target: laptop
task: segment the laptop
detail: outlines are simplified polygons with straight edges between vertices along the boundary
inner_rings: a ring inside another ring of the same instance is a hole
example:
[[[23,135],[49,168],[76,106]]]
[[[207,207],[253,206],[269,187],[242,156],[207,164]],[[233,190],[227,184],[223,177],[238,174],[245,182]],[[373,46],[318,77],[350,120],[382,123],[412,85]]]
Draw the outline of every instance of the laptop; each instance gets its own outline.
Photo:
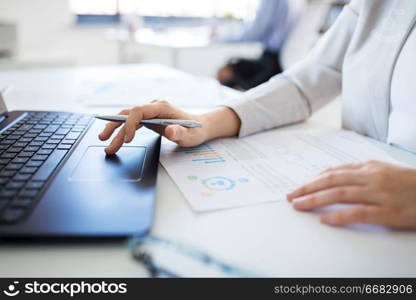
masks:
[[[32,237],[36,238],[75,237],[110,237],[139,236],[146,234],[151,227],[155,200],[155,189],[161,140],[160,136],[149,130],[140,130],[132,143],[122,147],[116,155],[108,156],[103,152],[107,143],[99,141],[97,136],[105,123],[94,119],[89,115],[65,112],[31,111],[8,111],[0,93],[0,238],[15,238]]]

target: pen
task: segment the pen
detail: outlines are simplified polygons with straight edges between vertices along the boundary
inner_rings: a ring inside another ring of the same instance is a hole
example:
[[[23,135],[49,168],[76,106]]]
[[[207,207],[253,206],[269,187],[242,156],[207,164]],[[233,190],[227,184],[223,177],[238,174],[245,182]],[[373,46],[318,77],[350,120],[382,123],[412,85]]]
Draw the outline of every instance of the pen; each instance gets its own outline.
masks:
[[[190,120],[167,119],[166,119],[149,119],[145,120],[141,120],[139,124],[148,125],[166,126],[171,125],[178,125],[189,128],[200,128],[202,127],[202,123],[196,121]],[[125,122],[129,116],[125,115],[95,115],[95,118],[108,121],[119,122]]]

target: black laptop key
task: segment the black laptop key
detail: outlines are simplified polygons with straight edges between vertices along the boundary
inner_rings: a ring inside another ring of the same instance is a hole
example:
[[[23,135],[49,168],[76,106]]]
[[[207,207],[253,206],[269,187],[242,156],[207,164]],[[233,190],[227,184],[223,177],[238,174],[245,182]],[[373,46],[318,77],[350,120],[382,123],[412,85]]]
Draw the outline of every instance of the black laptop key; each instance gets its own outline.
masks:
[[[73,146],[70,144],[62,144],[60,145],[59,145],[57,149],[60,150],[68,150]]]
[[[42,165],[44,161],[41,161],[31,160],[25,165],[28,167],[38,167]]]
[[[75,140],[79,138],[80,134],[79,132],[71,132],[64,138],[67,140]]]
[[[49,140],[45,143],[48,144],[59,144],[60,142],[60,140],[52,139]]]
[[[60,143],[63,144],[67,144],[71,145],[75,143],[77,141],[75,140],[69,140],[65,139]]]
[[[4,211],[0,217],[0,221],[2,222],[9,223],[13,223],[21,219],[24,215],[26,211],[26,209],[20,208],[13,208],[9,207]]]
[[[43,161],[47,159],[48,157],[48,155],[43,155],[37,154],[33,156],[32,159],[33,160],[38,160]]]
[[[9,177],[9,178],[13,176],[16,172],[12,170],[4,170],[0,171],[0,177]]]
[[[1,165],[5,164],[4,165],[7,164],[10,162],[10,159],[5,158],[1,158],[0,160],[0,164],[3,164]]]
[[[36,125],[32,128],[36,130],[37,129],[44,129],[48,126],[47,125],[42,124]]]
[[[13,200],[10,205],[13,208],[27,208],[33,204],[34,198],[22,197],[18,197]]]
[[[56,134],[60,134],[65,135],[69,133],[70,129],[68,128],[62,128],[58,129],[55,133]]]
[[[26,131],[17,130],[15,131],[14,132],[15,135],[23,136],[26,132]]]
[[[48,137],[39,136],[35,138],[34,141],[39,141],[44,142],[48,140],[50,138]]]
[[[13,180],[20,181],[25,181],[29,180],[29,178],[33,175],[29,174],[24,174],[18,173],[20,174],[16,174],[13,178]]]
[[[18,147],[26,147],[28,144],[28,142],[18,142],[20,141],[16,142],[13,146]]]
[[[14,189],[4,189],[0,190],[0,198],[9,198],[14,197],[17,193],[18,192]]]
[[[51,149],[42,149],[38,151],[37,154],[40,155],[48,155],[52,153],[54,151]]]
[[[16,155],[16,153],[4,152],[0,155],[0,159],[13,159]]]
[[[53,135],[53,133],[51,132],[43,132],[39,134],[39,137],[49,137]]]
[[[15,140],[6,139],[1,141],[0,140],[0,145],[10,145],[15,143]]]
[[[35,174],[32,179],[33,180],[47,180],[52,173],[64,157],[68,152],[68,150],[55,150],[44,163]]]
[[[35,152],[39,150],[41,148],[38,146],[28,146],[23,150],[30,152]]]
[[[28,158],[32,157],[35,153],[36,152],[31,152],[25,151],[20,153],[19,152],[18,157],[23,157]]]
[[[11,163],[7,165],[5,169],[8,170],[20,170],[23,166],[23,164],[19,163]]]
[[[42,147],[42,149],[55,149],[57,145],[58,144],[44,144]]]
[[[24,164],[25,163],[30,159],[26,157],[17,157],[13,159],[12,162],[15,163],[20,163]]]
[[[66,135],[58,134],[53,134],[55,135],[51,136],[51,139],[59,139],[60,140],[64,138],[65,136]]]
[[[5,152],[10,153],[19,153],[24,149],[21,147],[17,147],[13,146],[11,147]]]
[[[8,206],[9,202],[9,200],[3,199],[0,198],[0,213]]]
[[[25,187],[27,189],[41,189],[43,186],[45,182],[43,181],[30,181],[32,182],[28,182]]]
[[[25,167],[21,169],[20,172],[22,174],[34,174],[37,170],[39,168],[35,167]]]
[[[24,143],[28,143],[32,141],[33,138],[27,137],[23,137],[19,139],[18,142]]]
[[[23,187],[25,184],[25,182],[19,181],[10,181],[6,186],[6,188],[11,189],[19,189],[23,188]]]
[[[43,132],[56,132],[54,131],[58,130],[59,126],[57,125],[49,125],[48,127],[43,130]]]
[[[0,156],[1,159],[13,159],[16,155],[16,153],[12,153],[6,152],[8,153],[4,152],[6,153],[2,153]]]
[[[8,138],[9,139],[17,140],[21,138],[22,136],[23,135],[13,134],[11,135],[9,135]]]
[[[73,127],[71,130],[71,132],[80,132],[84,131],[85,127],[81,127],[75,126],[77,127]]]
[[[29,124],[24,124],[20,126],[18,130],[26,131],[30,130],[33,126]]]
[[[38,195],[38,190],[30,189],[26,189],[22,190],[19,194],[19,197],[23,197],[32,198],[36,197],[37,193]]]

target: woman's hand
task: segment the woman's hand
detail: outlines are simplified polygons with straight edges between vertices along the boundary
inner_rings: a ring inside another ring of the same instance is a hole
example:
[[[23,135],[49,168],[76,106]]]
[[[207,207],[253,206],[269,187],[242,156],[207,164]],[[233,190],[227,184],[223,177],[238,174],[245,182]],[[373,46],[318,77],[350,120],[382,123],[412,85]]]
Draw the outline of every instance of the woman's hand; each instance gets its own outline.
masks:
[[[342,203],[359,204],[351,208],[321,214],[321,222],[335,226],[340,226],[357,223],[379,224],[393,228],[416,229],[416,170],[404,168],[381,162],[370,161],[370,162],[348,164],[326,170],[314,181],[301,187],[286,196],[296,210],[307,211],[333,204]]]
[[[230,108],[224,108],[202,115],[191,115],[173,106],[166,101],[156,100],[148,104],[121,111],[120,114],[129,116],[123,127],[118,132],[110,144],[104,151],[108,154],[115,154],[124,143],[129,143],[133,140],[136,130],[143,126],[138,123],[144,119],[160,118],[167,119],[176,119],[193,120],[201,122],[203,126],[202,128],[186,128],[179,125],[159,126],[146,126],[181,146],[186,147],[198,145],[208,140],[218,137],[232,136],[238,133],[240,122],[236,114]],[[120,122],[109,122],[99,136],[99,139],[104,141],[109,139],[117,128],[124,124]]]

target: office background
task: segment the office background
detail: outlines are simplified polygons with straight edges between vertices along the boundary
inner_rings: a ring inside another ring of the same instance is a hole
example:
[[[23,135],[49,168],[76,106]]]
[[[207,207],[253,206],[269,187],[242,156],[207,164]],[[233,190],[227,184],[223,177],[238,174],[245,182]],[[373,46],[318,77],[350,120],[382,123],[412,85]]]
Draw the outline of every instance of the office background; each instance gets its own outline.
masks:
[[[157,62],[178,68],[196,75],[213,76],[218,68],[231,57],[239,56],[248,58],[258,56],[261,51],[261,45],[254,43],[239,45],[212,45],[209,40],[213,30],[218,32],[231,31],[254,18],[259,0],[251,0],[237,1],[233,0],[221,1],[214,0],[202,1],[197,5],[191,1],[104,0],[95,1],[63,0],[3,0],[0,4],[0,69],[40,68],[127,63]],[[291,5],[298,15],[298,25],[284,54],[284,65],[286,66],[301,58],[312,45],[319,31],[324,25],[328,10],[328,2],[319,0],[291,0]]]
[[[185,73],[199,79],[213,79],[218,68],[231,57],[257,57],[263,49],[258,43],[226,44],[209,42],[212,32],[232,30],[253,19],[259,0],[249,0],[158,1],[136,0],[0,0],[0,88],[3,82],[13,85],[5,97],[10,109],[68,110],[93,113],[118,111],[126,102],[104,108],[98,106],[95,98],[90,102],[70,99],[74,92],[79,99],[80,89],[88,90],[88,86],[76,80],[81,79],[88,84],[96,77],[103,81],[124,76],[131,82],[133,76],[143,79],[145,75],[182,78]],[[319,224],[315,214],[299,214],[283,202],[199,215],[192,211],[183,196],[164,169],[160,168],[153,235],[201,249],[220,260],[242,266],[262,276],[415,276],[413,258],[415,246],[413,232],[363,231],[333,228]],[[0,248],[0,276],[30,277],[43,276],[106,276],[123,277],[146,276],[146,271],[131,257],[131,247],[124,242],[105,241],[98,243],[44,243],[2,244]],[[286,68],[305,56],[322,33],[326,31],[338,14],[340,1],[312,0],[289,0],[295,9],[297,21],[283,49],[282,64]],[[336,127],[340,126],[340,102],[336,100],[312,117],[308,125],[317,123]],[[214,95],[211,90],[206,93],[202,90],[205,95]],[[187,270],[189,276],[198,275]]]

